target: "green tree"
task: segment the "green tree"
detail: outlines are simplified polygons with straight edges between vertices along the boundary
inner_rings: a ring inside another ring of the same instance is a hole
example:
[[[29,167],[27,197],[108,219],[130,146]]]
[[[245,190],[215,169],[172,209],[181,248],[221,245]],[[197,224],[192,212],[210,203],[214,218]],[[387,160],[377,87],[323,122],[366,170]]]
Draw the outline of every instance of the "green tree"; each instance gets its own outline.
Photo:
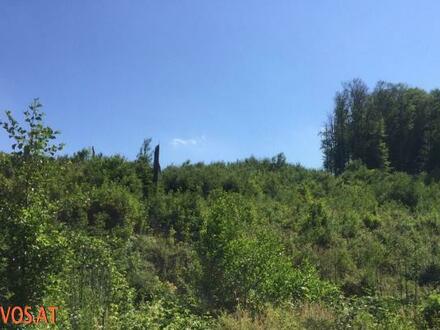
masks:
[[[142,182],[142,186],[143,196],[146,197],[151,195],[151,191],[152,187],[153,179],[152,156],[151,145],[152,138],[144,139],[144,140],[137,156],[136,163],[136,171],[138,176]]]
[[[42,105],[39,101],[39,99],[34,99],[32,103],[29,106],[29,110],[24,111],[25,121],[28,127],[22,126],[12,115],[11,111],[6,111],[7,121],[0,121],[1,124],[8,134],[10,139],[14,140],[12,147],[14,154],[21,156],[27,159],[33,156],[53,156],[63,148],[63,144],[56,144],[52,143],[60,131],[55,131],[48,126],[44,126],[43,119],[45,114],[41,111]]]
[[[22,125],[12,116],[11,112],[6,112],[7,120],[2,122],[3,127],[13,141],[12,147],[13,151],[14,179],[8,194],[0,206],[1,226],[1,234],[4,238],[6,247],[1,251],[5,265],[1,276],[4,282],[2,295],[3,303],[18,305],[28,305],[41,302],[47,288],[54,279],[52,275],[62,269],[63,261],[62,250],[66,243],[54,220],[56,205],[50,201],[47,188],[47,184],[53,171],[53,157],[56,152],[61,149],[62,145],[51,143],[58,133],[42,123],[44,115],[41,111],[41,105],[36,98],[24,114],[28,128]]]

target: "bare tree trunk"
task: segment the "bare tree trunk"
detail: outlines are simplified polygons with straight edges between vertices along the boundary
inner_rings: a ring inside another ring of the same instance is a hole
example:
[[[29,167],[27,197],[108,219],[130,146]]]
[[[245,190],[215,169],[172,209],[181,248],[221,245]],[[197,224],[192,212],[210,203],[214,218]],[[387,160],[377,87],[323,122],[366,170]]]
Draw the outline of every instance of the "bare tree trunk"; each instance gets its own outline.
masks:
[[[155,148],[154,153],[153,172],[153,182],[156,186],[158,181],[160,171],[161,171],[159,160],[160,147],[158,144]]]

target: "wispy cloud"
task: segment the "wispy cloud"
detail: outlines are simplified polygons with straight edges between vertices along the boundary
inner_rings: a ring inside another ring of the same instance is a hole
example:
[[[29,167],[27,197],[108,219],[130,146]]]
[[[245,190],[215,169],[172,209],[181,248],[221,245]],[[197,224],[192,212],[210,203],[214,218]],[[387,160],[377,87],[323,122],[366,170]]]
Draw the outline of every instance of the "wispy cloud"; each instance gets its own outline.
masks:
[[[197,145],[206,140],[205,136],[203,136],[199,138],[191,138],[187,139],[177,138],[173,138],[170,143],[173,147],[186,146]]]

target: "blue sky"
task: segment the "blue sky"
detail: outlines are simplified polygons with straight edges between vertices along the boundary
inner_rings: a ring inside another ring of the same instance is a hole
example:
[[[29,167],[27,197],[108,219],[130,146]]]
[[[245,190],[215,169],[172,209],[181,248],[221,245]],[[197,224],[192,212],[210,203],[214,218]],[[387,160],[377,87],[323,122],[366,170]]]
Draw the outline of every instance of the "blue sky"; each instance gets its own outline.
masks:
[[[61,141],[66,143],[65,152],[70,153],[91,145],[104,154],[118,153],[134,158],[144,137],[152,137],[155,144],[161,142],[162,164],[180,163],[186,160],[208,162],[218,160],[232,161],[250,156],[265,157],[284,151],[289,162],[299,162],[308,167],[321,167],[318,131],[332,108],[334,95],[343,81],[359,77],[372,87],[378,80],[402,82],[427,89],[440,88],[440,19],[440,1],[335,1],[183,0],[95,1],[1,0],[0,7],[0,108],[21,112],[34,97],[40,97],[50,125],[62,131]],[[5,134],[0,134],[0,149],[6,150],[9,143]]]

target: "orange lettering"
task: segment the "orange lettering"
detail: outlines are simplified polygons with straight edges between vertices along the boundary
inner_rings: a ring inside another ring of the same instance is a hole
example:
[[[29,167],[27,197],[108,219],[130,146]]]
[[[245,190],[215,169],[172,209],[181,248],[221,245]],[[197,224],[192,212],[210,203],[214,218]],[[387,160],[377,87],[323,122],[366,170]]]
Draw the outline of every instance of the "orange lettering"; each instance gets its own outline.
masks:
[[[53,324],[57,323],[56,322],[56,313],[58,309],[58,307],[54,306],[49,306],[48,309],[49,310],[51,314],[50,321]]]
[[[24,314],[26,318],[26,321],[25,319],[24,324],[31,324],[33,321],[33,317],[31,313],[30,314],[30,310],[33,309],[29,306],[25,306],[24,310]]]
[[[7,324],[8,322],[9,317],[11,309],[10,305],[7,310],[7,314],[5,315],[3,306],[0,306],[0,310],[1,316],[3,323],[3,324]]]
[[[22,307],[18,306],[14,306],[16,307],[13,307],[11,312],[12,316],[12,323],[15,324],[19,324],[23,322],[23,311]],[[14,312],[19,311],[19,314],[20,316],[18,320],[16,318],[16,314],[18,314]]]
[[[46,324],[48,323],[46,312],[44,308],[44,306],[41,306],[39,310],[39,313],[35,323],[38,325],[43,318]]]

